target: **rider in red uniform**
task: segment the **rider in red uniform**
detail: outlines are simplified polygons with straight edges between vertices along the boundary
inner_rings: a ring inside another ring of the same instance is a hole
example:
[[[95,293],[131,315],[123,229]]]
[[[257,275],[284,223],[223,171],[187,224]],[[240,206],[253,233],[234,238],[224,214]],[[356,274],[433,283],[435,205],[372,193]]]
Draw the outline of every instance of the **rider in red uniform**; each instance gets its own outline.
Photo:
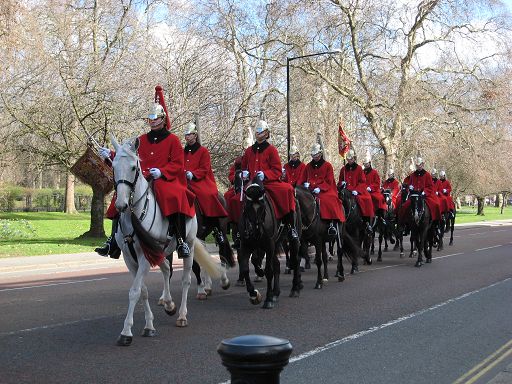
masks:
[[[283,173],[282,180],[289,183],[294,187],[296,186],[297,180],[301,178],[303,173],[306,166],[300,159],[300,154],[298,149],[296,146],[292,146],[289,153],[290,155],[290,161],[284,165],[283,169]]]
[[[384,190],[389,189],[391,192],[391,198],[393,206],[395,209],[397,206],[397,198],[400,191],[400,186],[398,180],[395,179],[394,171],[395,170],[391,169],[388,172],[388,177],[383,183],[382,187]]]
[[[289,237],[294,240],[298,240],[298,234],[295,228],[294,216],[296,207],[295,202],[294,188],[288,183],[281,181],[282,171],[281,162],[276,147],[270,144],[267,140],[270,135],[270,130],[267,123],[263,120],[260,120],[255,128],[256,143],[246,149],[242,159],[243,178],[247,180],[251,180],[256,177],[263,182],[263,185],[271,200],[275,211],[276,219],[281,219],[289,228]]]
[[[381,192],[381,183],[380,176],[377,170],[373,169],[371,163],[371,157],[368,155],[363,163],[366,182],[367,190],[370,194],[372,201],[375,214],[379,220],[380,219],[385,225],[384,214],[387,209],[387,206],[384,197]]]
[[[311,191],[316,196],[319,201],[320,212],[320,217],[325,220],[331,221],[328,231],[328,235],[333,236],[337,235],[337,228],[334,224],[336,221],[345,222],[345,217],[341,201],[338,197],[333,168],[331,164],[323,158],[323,151],[320,144],[316,143],[312,147],[311,153],[312,161],[308,163],[297,183],[303,185]]]
[[[236,177],[240,182],[242,157],[240,156],[235,159],[233,164],[230,168],[228,178],[230,182],[231,186],[225,193],[224,196],[226,202],[229,221],[232,228],[233,240],[234,242],[233,247],[239,249],[240,247],[240,235],[237,229],[238,223],[240,219],[242,209],[241,194],[240,189],[236,189]]]
[[[184,159],[183,148],[178,137],[168,130],[166,119],[166,114],[162,105],[156,103],[151,106],[148,116],[148,121],[151,131],[138,137],[140,143],[138,153],[143,175],[148,179],[152,179],[155,196],[163,215],[169,218],[170,230],[176,234],[178,258],[186,258],[190,256],[190,250],[187,243],[183,240],[186,236],[186,217],[191,217],[195,215],[194,203],[195,195],[188,190],[184,170]],[[106,216],[113,219],[112,234],[103,247],[95,248],[96,252],[103,256],[119,257],[119,249],[114,236],[117,230],[118,214],[114,206],[115,196]],[[107,148],[102,148],[99,153],[103,158],[116,156]]]
[[[446,172],[443,170],[440,171],[439,193],[446,197],[449,213],[451,217],[454,217],[455,207],[455,205],[453,199],[451,195],[452,188],[451,184],[446,178]]]
[[[356,163],[357,159],[354,150],[349,150],[346,157],[347,160],[347,164],[341,168],[339,176],[338,187],[347,188],[355,196],[361,212],[361,215],[368,224],[368,229],[371,233],[373,230],[369,223],[370,219],[374,217],[374,211],[371,196],[367,190],[366,179],[362,167]]]
[[[440,190],[442,190],[442,189],[440,181],[437,176],[438,176],[437,170],[434,167],[431,172],[432,180],[434,185],[434,189],[439,201],[441,215],[447,215],[448,213],[448,202],[446,198],[446,196],[444,196]]]
[[[186,179],[188,180],[188,187],[196,196],[197,201],[205,222],[209,222],[213,228],[214,235],[218,245],[225,244],[225,240],[220,229],[219,217],[220,218],[229,216],[219,199],[218,190],[211,166],[211,159],[210,154],[206,147],[202,146],[199,141],[197,129],[195,123],[189,123],[185,131],[185,135],[186,145],[184,149],[185,166],[184,167]]]

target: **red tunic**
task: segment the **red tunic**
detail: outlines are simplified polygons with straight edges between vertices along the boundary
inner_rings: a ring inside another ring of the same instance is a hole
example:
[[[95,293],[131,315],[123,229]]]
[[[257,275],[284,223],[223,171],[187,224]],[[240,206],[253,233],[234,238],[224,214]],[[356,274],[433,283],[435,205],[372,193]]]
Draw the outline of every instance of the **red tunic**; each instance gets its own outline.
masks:
[[[317,162],[312,161],[306,166],[304,171],[301,176],[296,182],[300,185],[307,181],[311,191],[318,187],[320,189],[320,193],[316,195],[319,201],[320,213],[320,218],[327,220],[338,220],[345,223],[345,217],[341,201],[338,197],[332,164],[322,159]]]
[[[194,177],[188,181],[188,187],[196,196],[200,209],[204,216],[209,217],[226,217],[228,215],[218,198],[218,190],[211,166],[211,159],[209,151],[203,146],[196,142],[194,145],[185,147],[184,151],[185,165],[185,171],[191,171]]]
[[[151,144],[148,134],[144,134],[139,137],[140,144],[138,149],[138,153],[143,176],[147,178],[151,177],[149,173],[149,168],[156,168],[160,169],[162,176],[158,179],[154,180],[153,187],[155,197],[164,216],[169,216],[175,213],[182,213],[190,217],[195,215],[194,203],[195,195],[187,189],[187,185],[183,167],[184,163],[183,148],[179,139],[176,135],[170,133],[165,137],[155,140]],[[115,194],[107,211],[107,217],[111,219],[117,216],[118,212],[115,208]]]
[[[297,184],[297,180],[301,178],[303,172],[306,167],[304,163],[299,160],[295,163],[291,161],[284,165],[285,172],[285,176],[283,177],[283,181],[290,183],[294,188]]]
[[[256,175],[258,171],[263,171],[265,176],[263,182],[266,191],[273,202],[275,210],[276,218],[280,219],[289,213],[295,211],[295,201],[294,190],[290,183],[286,183],[281,180],[282,170],[281,162],[276,148],[265,141],[261,144],[257,143],[246,149],[242,159],[242,170],[249,170],[249,179],[252,180]]]
[[[373,202],[374,211],[375,213],[378,209],[387,210],[387,205],[383,196],[380,189],[381,180],[377,170],[373,169],[374,168],[370,168],[364,170],[366,181],[366,185],[371,188],[370,194]]]
[[[230,169],[229,175],[228,177],[230,182],[232,186],[225,192],[224,196],[228,210],[228,216],[230,221],[233,222],[238,223],[241,215],[242,205],[240,199],[240,193],[236,193],[234,188],[235,176],[235,165],[232,165]]]
[[[349,191],[357,191],[358,193],[356,200],[361,211],[361,215],[364,217],[374,217],[374,211],[371,197],[366,188],[367,188],[365,177],[362,167],[356,163],[353,163],[353,165],[347,164],[340,170],[338,185],[343,181],[347,182],[346,187]]]
[[[434,189],[439,201],[440,205],[440,210],[442,214],[448,212],[449,208],[448,207],[448,201],[446,197],[442,192],[442,187],[440,187],[440,180],[436,178],[433,178]]]
[[[446,197],[449,211],[450,210],[455,210],[455,205],[452,197],[451,194],[452,189],[451,184],[447,179],[443,180],[439,179],[439,193]],[[442,191],[445,189],[446,193]]]
[[[394,178],[389,178],[383,183],[382,187],[383,189],[387,189],[391,190],[391,197],[393,205],[393,207],[397,208],[397,198],[400,191],[400,186],[398,181]]]
[[[412,173],[404,180],[404,184],[412,185],[415,191],[420,191],[425,192],[426,196],[426,202],[428,206],[432,216],[432,220],[439,220],[441,216],[440,212],[440,208],[439,201],[435,193],[435,190],[432,178],[429,172],[422,170],[424,171],[416,171]],[[399,211],[399,215],[402,219],[410,204],[410,200],[407,200],[401,207]]]

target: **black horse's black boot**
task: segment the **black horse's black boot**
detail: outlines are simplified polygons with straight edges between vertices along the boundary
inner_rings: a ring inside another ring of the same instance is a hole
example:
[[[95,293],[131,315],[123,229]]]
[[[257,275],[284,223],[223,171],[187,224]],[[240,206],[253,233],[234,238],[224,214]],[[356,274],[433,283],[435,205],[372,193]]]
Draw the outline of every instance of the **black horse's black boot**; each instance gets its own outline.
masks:
[[[337,236],[338,232],[336,226],[334,225],[334,221],[331,221],[331,222],[328,229],[328,236],[333,237]]]
[[[115,235],[117,231],[118,225],[118,218],[114,218],[112,221],[112,229],[111,236],[107,240],[102,247],[95,248],[95,252],[104,257],[109,256],[110,258],[117,259],[120,257],[121,251],[115,239]]]
[[[213,232],[215,240],[218,246],[223,246],[226,242],[225,238],[223,234],[216,225],[213,228]]]
[[[299,239],[298,233],[296,228],[295,225],[295,212],[289,212],[285,217],[283,221],[285,222],[288,227],[288,237],[290,241],[298,241]]]
[[[183,259],[190,257],[190,249],[188,245],[184,240],[186,236],[186,230],[185,215],[181,213],[173,214],[169,219],[171,226],[173,223],[174,228],[174,232],[176,235],[177,245],[176,250],[178,254],[178,258]]]

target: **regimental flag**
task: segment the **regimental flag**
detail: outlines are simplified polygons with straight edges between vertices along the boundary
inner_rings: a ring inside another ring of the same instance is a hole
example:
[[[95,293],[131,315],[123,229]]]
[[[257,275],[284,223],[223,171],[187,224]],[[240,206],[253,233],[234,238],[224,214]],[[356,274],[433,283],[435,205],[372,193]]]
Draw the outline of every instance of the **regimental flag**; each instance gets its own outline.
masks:
[[[166,124],[167,130],[171,131],[171,123],[168,111],[165,103],[162,86],[158,85],[155,88],[155,103],[156,103],[160,104],[163,108],[165,112],[166,116]]]
[[[347,135],[344,131],[343,127],[344,125],[342,120],[340,119],[338,130],[338,145],[339,153],[344,159],[346,155],[346,153],[350,150],[351,144],[351,142]]]

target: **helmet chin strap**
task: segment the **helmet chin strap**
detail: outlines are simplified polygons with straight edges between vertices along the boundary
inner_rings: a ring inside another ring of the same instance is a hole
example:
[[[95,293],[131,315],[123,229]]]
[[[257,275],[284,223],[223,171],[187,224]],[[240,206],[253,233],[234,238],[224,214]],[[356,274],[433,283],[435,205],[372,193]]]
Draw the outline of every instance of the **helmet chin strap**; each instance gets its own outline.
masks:
[[[161,125],[163,126],[164,119],[161,117],[157,118],[159,119],[153,120],[149,120],[149,124],[151,128],[157,128],[161,126]]]

